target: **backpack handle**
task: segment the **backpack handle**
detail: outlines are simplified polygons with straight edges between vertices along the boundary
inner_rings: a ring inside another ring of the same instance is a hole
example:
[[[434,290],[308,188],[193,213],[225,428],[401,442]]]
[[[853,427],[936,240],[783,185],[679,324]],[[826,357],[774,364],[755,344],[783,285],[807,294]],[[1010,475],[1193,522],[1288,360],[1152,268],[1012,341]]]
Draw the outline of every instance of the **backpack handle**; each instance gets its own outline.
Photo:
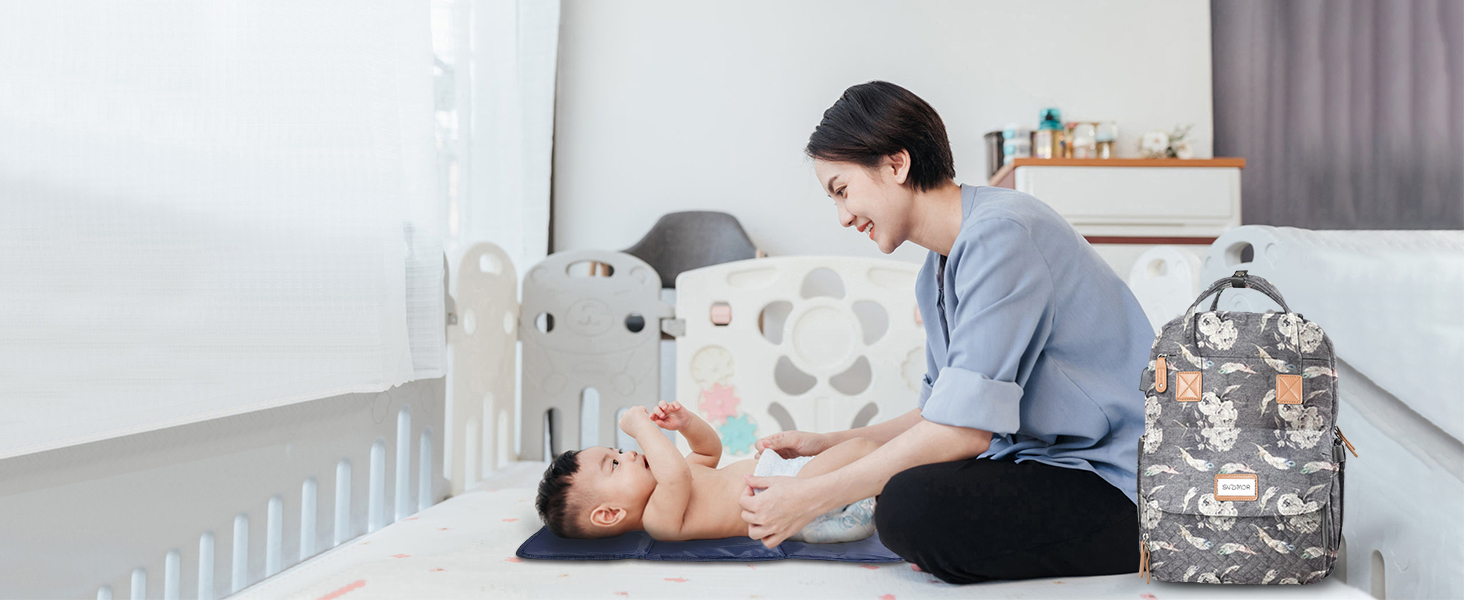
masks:
[[[1191,312],[1196,308],[1207,298],[1214,294],[1214,299],[1209,310],[1214,312],[1218,307],[1221,292],[1229,288],[1251,288],[1261,292],[1273,300],[1287,313],[1291,312],[1281,295],[1267,280],[1258,276],[1249,275],[1247,271],[1242,270],[1229,277],[1220,279],[1216,281],[1204,292],[1199,296],[1186,312]]]
[[[1198,339],[1198,326],[1196,322],[1199,316],[1193,312],[1203,301],[1211,295],[1215,296],[1210,309],[1213,313],[1217,308],[1221,293],[1227,288],[1251,288],[1261,292],[1276,302],[1286,314],[1292,312],[1286,304],[1280,293],[1266,280],[1258,276],[1249,275],[1247,271],[1242,270],[1236,272],[1230,277],[1217,280],[1203,293],[1199,296],[1186,312],[1191,322],[1187,323],[1190,330],[1190,343],[1197,345]],[[1298,331],[1293,342],[1296,350],[1297,364],[1299,365],[1302,358]]]

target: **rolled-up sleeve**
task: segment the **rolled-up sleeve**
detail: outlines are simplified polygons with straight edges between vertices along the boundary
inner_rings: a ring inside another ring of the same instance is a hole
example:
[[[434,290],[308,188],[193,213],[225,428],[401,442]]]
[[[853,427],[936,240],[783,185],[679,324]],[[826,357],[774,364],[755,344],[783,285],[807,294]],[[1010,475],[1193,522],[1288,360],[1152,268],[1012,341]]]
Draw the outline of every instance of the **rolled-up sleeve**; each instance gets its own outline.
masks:
[[[949,342],[944,364],[937,364],[928,352],[928,364],[936,375],[921,388],[922,418],[938,423],[979,429],[998,434],[1013,434],[1021,427],[1020,408],[1025,382],[1051,331],[1052,278],[1048,265],[1025,228],[1015,221],[998,217],[973,223],[961,232],[945,264],[949,279],[945,302],[949,308]]]

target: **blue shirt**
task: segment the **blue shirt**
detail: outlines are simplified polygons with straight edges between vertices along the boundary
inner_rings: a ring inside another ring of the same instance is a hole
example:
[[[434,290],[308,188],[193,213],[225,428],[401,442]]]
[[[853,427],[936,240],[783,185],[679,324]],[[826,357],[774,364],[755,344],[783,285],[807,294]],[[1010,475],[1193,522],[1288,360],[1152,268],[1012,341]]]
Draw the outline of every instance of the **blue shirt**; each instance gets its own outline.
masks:
[[[923,419],[992,432],[992,444],[980,457],[997,460],[1034,461],[1055,466],[1092,471],[1134,500],[1136,496],[1137,443],[1144,428],[1144,399],[1136,383],[1147,362],[1154,335],[1147,318],[1129,288],[1084,239],[1054,210],[1028,194],[1004,188],[962,186],[962,225],[948,258],[931,251],[915,284],[918,305],[925,318],[928,370],[920,399]]]

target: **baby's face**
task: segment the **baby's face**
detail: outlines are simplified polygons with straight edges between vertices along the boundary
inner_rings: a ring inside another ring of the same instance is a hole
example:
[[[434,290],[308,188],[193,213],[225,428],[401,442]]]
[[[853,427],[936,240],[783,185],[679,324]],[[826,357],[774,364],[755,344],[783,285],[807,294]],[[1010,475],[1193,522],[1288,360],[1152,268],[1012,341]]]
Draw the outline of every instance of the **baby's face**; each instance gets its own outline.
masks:
[[[597,447],[584,450],[579,453],[580,468],[574,478],[576,486],[585,485],[599,502],[636,511],[643,509],[657,484],[644,455],[633,451],[622,452],[611,448]]]

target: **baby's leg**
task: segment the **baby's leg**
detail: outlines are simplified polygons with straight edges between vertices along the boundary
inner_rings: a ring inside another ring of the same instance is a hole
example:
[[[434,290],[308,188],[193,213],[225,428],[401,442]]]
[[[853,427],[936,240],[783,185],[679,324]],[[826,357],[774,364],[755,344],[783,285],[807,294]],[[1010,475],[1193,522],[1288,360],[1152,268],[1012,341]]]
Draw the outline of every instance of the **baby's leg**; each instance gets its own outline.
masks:
[[[798,473],[797,478],[810,478],[834,471],[859,459],[872,452],[880,446],[879,442],[866,438],[853,438],[838,444],[817,455],[804,466]]]

